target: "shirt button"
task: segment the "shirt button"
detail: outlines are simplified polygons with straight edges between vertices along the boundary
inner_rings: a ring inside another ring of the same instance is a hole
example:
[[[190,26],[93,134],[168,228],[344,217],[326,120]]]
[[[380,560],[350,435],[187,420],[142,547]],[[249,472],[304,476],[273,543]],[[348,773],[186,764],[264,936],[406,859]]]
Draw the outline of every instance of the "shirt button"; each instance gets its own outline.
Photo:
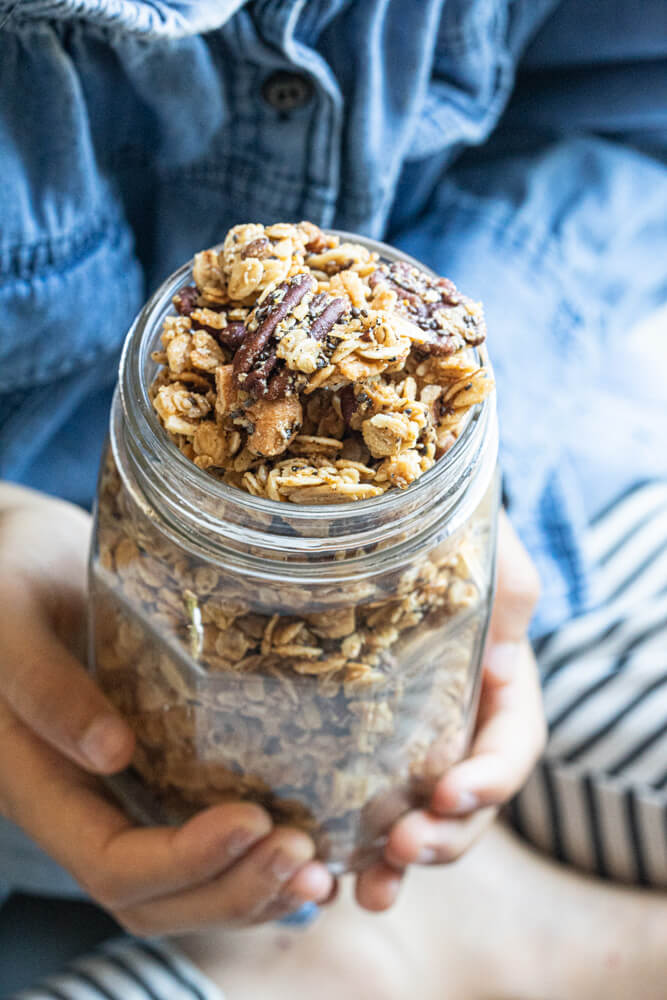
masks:
[[[313,85],[308,78],[298,74],[283,71],[279,71],[274,73],[265,80],[262,89],[262,95],[266,102],[277,111],[285,113],[301,108],[309,101],[313,93]]]

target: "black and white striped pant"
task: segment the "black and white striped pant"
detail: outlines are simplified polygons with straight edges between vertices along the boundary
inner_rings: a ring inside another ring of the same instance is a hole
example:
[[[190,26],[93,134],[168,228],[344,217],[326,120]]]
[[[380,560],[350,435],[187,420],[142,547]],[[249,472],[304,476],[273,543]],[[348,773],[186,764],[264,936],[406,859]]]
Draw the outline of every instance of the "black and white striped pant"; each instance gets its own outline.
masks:
[[[223,1000],[222,994],[215,985],[173,947],[167,943],[120,939],[103,944],[93,953],[74,960],[60,973],[50,976],[39,986],[22,991],[10,1000]]]
[[[550,737],[543,759],[510,809],[514,825],[527,839],[562,860],[605,877],[645,885],[667,888],[667,482],[638,484],[598,516],[591,525],[588,538],[589,554],[595,565],[599,591],[596,610],[577,618],[536,644],[546,710]]]

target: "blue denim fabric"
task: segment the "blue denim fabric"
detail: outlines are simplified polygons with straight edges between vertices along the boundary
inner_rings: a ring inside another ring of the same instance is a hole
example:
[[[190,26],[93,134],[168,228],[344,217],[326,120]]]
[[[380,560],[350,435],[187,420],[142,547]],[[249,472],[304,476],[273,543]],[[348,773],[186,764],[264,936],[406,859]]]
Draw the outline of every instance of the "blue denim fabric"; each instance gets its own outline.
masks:
[[[395,242],[484,300],[499,389],[503,468],[514,521],[539,566],[544,588],[534,632],[541,633],[595,602],[595,575],[581,543],[582,525],[605,501],[633,479],[667,472],[667,410],[659,391],[647,399],[644,364],[634,363],[629,333],[638,321],[667,300],[667,60],[664,0],[642,0],[640,21],[633,0],[600,0],[596,4],[550,0],[196,0],[181,3],[152,0],[0,0],[0,476],[90,504],[122,337],[149,290],[196,250],[217,240],[235,222],[304,218]],[[311,82],[301,106],[282,112],[263,97],[263,84],[276,71],[296,72]],[[9,882],[28,885],[28,877],[14,853]]]

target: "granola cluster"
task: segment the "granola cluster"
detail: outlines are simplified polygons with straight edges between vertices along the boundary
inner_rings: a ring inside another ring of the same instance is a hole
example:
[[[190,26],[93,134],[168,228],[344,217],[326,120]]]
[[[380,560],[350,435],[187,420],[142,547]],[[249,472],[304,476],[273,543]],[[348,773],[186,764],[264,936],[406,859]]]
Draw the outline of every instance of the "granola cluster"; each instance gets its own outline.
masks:
[[[390,823],[413,805],[426,802],[434,781],[463,753],[489,602],[494,492],[492,485],[474,513],[456,532],[388,569],[369,570],[343,586],[325,572],[307,588],[280,574],[256,575],[191,554],[140,510],[125,487],[109,451],[100,481],[96,553],[92,564],[91,599],[95,670],[103,688],[131,723],[138,739],[132,774],[122,780],[125,798],[138,816],[159,822],[180,821],[204,806],[240,798],[259,802],[279,821],[296,825],[313,834],[321,857],[339,868],[360,868],[374,858]],[[152,399],[163,426],[179,449],[202,470],[256,496],[302,504],[355,501],[407,486],[432,465],[455,441],[468,410],[488,393],[492,381],[476,350],[485,337],[481,311],[444,279],[433,278],[403,262],[386,264],[358,243],[343,243],[308,223],[270,226],[246,225],[231,230],[221,248],[196,255],[192,283],[175,296],[176,313],[165,318]]]
[[[221,250],[207,250],[195,255],[193,282],[173,299],[177,312],[164,320],[161,349],[153,357],[162,367],[152,387],[153,404],[161,422],[180,450],[200,468],[253,495],[299,503],[331,503],[373,498],[393,487],[405,488],[434,464],[456,440],[468,411],[488,395],[494,384],[476,349],[486,337],[481,307],[462,296],[448,279],[432,277],[405,262],[385,263],[359,243],[345,243],[306,222],[296,225],[240,225],[229,231]]]

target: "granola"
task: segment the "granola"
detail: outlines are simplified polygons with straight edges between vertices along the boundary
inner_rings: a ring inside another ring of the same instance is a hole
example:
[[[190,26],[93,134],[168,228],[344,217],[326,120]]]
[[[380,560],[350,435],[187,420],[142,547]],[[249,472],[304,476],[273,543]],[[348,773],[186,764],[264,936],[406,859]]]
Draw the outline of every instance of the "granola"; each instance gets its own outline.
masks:
[[[299,826],[314,836],[320,856],[338,868],[361,868],[376,856],[389,824],[410,806],[426,802],[433,783],[464,751],[479,655],[488,612],[495,491],[490,487],[474,514],[453,534],[390,570],[371,572],[343,586],[325,575],[308,587],[278,576],[259,577],[190,553],[139,510],[108,451],[99,486],[96,553],[91,576],[93,659],[100,684],[132,724],[138,741],[132,769],[140,784],[123,785],[125,800],[138,816],[160,822],[180,821],[204,806],[241,798],[261,803],[277,821]],[[206,473],[255,496],[290,504],[350,503],[408,487],[454,444],[470,408],[483,400],[493,383],[476,350],[485,334],[481,311],[450,284],[402,263],[385,264],[360,244],[343,243],[308,223],[298,225],[240,226],[230,231],[221,248],[196,255],[192,283],[174,297],[175,314],[165,318],[150,399],[166,432],[185,455]]]
[[[239,225],[229,231],[220,250],[209,249],[194,256],[193,284],[180,290],[173,300],[178,315],[165,318],[160,349],[153,358],[161,367],[152,388],[154,409],[176,445],[202,469],[233,486],[270,499],[300,503],[348,502],[377,496],[392,488],[407,488],[453,445],[470,411],[494,388],[490,372],[477,350],[486,336],[481,306],[464,297],[447,278],[435,278],[403,261],[387,264],[360,244],[344,243],[307,222],[296,225]]]

